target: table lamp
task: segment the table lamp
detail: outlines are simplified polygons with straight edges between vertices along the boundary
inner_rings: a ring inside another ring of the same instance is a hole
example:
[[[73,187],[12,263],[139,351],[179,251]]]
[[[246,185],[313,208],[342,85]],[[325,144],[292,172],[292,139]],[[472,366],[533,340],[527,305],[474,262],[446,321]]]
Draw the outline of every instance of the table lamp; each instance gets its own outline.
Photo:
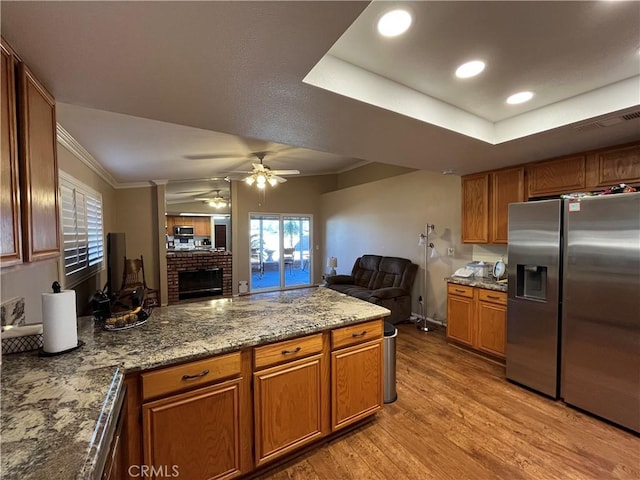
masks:
[[[327,266],[330,268],[330,272],[329,272],[331,276],[335,276],[336,274],[336,269],[338,265],[337,258],[335,257],[329,257]]]

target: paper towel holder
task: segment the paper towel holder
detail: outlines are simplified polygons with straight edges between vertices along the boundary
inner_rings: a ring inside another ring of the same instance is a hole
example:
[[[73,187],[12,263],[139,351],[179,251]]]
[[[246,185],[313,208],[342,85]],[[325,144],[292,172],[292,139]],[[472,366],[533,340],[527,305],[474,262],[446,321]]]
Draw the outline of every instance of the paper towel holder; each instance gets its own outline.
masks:
[[[68,349],[56,352],[48,352],[44,350],[44,347],[40,347],[38,350],[38,356],[43,357],[49,357],[56,356],[71,352],[79,348],[84,345],[84,342],[79,339],[77,345]],[[58,294],[61,293],[61,284],[57,281],[52,282],[52,289],[54,294]]]

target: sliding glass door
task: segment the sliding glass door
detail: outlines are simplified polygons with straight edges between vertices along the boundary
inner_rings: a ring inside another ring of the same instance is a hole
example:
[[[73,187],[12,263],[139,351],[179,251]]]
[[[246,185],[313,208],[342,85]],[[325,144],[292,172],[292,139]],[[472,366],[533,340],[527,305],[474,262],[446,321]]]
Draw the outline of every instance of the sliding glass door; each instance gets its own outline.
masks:
[[[251,267],[250,288],[252,292],[304,286],[311,286],[311,247],[312,243],[311,232],[312,217],[308,215],[250,214],[250,261]]]

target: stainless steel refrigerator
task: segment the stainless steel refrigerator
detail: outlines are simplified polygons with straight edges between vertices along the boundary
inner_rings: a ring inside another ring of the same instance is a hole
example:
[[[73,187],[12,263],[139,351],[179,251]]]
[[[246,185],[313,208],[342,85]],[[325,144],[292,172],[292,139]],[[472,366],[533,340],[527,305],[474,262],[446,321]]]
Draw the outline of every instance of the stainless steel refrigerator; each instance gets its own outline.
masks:
[[[509,205],[508,288],[506,375],[509,379],[640,433],[640,192],[594,197],[585,197],[580,200],[549,200],[513,204]]]

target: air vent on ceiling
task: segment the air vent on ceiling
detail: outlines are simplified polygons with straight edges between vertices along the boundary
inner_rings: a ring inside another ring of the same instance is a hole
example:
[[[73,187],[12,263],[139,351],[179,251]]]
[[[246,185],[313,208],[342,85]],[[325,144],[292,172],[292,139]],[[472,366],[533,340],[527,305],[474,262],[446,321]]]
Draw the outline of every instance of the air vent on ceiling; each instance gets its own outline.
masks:
[[[574,129],[581,131],[588,131],[601,128],[608,127],[631,120],[635,119],[640,118],[640,110],[632,112],[622,115],[618,115],[600,119],[596,121],[593,121],[574,126]]]

